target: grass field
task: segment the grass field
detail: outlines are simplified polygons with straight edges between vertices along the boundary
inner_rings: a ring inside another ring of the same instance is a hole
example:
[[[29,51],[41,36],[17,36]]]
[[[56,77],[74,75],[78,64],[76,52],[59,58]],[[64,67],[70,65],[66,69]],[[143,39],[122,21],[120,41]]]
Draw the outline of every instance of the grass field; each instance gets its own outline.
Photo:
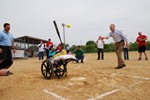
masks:
[[[125,61],[127,66],[122,69],[114,69],[117,65],[117,61],[115,53],[105,53],[105,60],[97,60],[97,54],[85,54],[85,60],[84,64],[77,64],[74,62],[68,63],[68,77],[64,77],[60,79],[54,78],[50,80],[44,79],[42,75],[40,70],[41,62],[38,61],[38,58],[34,58],[26,60],[22,59],[20,60],[18,59],[14,60],[14,64],[10,69],[15,75],[0,77],[0,100],[101,100],[150,100],[150,60],[146,61],[145,62],[144,56],[141,61],[137,61],[138,57],[138,52],[130,52],[130,61]],[[150,59],[150,51],[147,51],[148,57]]]

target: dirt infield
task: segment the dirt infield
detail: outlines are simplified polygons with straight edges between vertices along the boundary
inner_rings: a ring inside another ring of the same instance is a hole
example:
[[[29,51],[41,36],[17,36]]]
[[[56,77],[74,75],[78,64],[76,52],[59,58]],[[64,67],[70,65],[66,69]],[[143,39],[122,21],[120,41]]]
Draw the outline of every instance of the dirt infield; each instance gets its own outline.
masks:
[[[44,79],[41,73],[40,68],[41,63],[39,62],[37,58],[30,59],[26,60],[14,60],[14,64],[10,69],[15,75],[0,77],[0,100],[100,100],[98,99],[107,100],[150,100],[150,60],[146,61],[145,62],[144,56],[141,61],[137,61],[138,56],[137,52],[130,52],[130,60],[126,62],[127,66],[122,69],[115,69],[117,62],[115,53],[105,53],[105,60],[97,60],[97,54],[85,54],[85,60],[84,64],[77,64],[74,62],[68,63],[68,76],[60,79],[54,78],[50,80]],[[147,51],[148,57],[150,59],[150,51]]]

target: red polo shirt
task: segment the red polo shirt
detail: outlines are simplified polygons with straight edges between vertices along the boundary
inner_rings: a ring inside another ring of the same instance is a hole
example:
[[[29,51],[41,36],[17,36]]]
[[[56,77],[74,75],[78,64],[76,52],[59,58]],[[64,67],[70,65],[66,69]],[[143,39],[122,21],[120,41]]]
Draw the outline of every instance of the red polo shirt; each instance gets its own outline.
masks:
[[[141,47],[142,46],[146,46],[146,41],[140,40],[143,39],[148,38],[144,35],[140,35],[139,37],[138,35],[136,42],[138,42],[138,46]]]
[[[50,41],[49,41],[46,43],[46,47],[52,46],[54,44]]]

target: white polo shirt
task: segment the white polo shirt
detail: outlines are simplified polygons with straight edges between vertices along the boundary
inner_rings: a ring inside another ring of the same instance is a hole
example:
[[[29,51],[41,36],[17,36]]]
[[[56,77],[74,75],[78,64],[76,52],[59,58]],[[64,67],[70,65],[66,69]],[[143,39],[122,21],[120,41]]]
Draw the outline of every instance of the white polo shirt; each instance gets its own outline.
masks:
[[[103,49],[104,47],[104,42],[103,44],[102,40],[98,40],[97,45],[97,46],[99,49]]]
[[[39,49],[39,52],[44,52],[44,48],[45,48],[44,44],[40,44],[38,45]]]

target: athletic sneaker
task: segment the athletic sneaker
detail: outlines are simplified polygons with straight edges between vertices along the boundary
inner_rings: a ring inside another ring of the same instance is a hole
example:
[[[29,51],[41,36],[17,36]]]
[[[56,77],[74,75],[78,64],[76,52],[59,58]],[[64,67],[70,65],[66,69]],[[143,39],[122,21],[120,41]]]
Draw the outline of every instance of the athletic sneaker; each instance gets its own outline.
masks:
[[[9,71],[6,73],[9,75],[13,75],[13,73]]]
[[[148,60],[147,56],[145,59],[146,60]]]
[[[124,68],[122,66],[118,66],[114,69],[119,69]]]
[[[125,67],[126,65],[127,64],[122,64],[122,67]]]
[[[141,60],[143,58],[139,57],[138,60]]]

